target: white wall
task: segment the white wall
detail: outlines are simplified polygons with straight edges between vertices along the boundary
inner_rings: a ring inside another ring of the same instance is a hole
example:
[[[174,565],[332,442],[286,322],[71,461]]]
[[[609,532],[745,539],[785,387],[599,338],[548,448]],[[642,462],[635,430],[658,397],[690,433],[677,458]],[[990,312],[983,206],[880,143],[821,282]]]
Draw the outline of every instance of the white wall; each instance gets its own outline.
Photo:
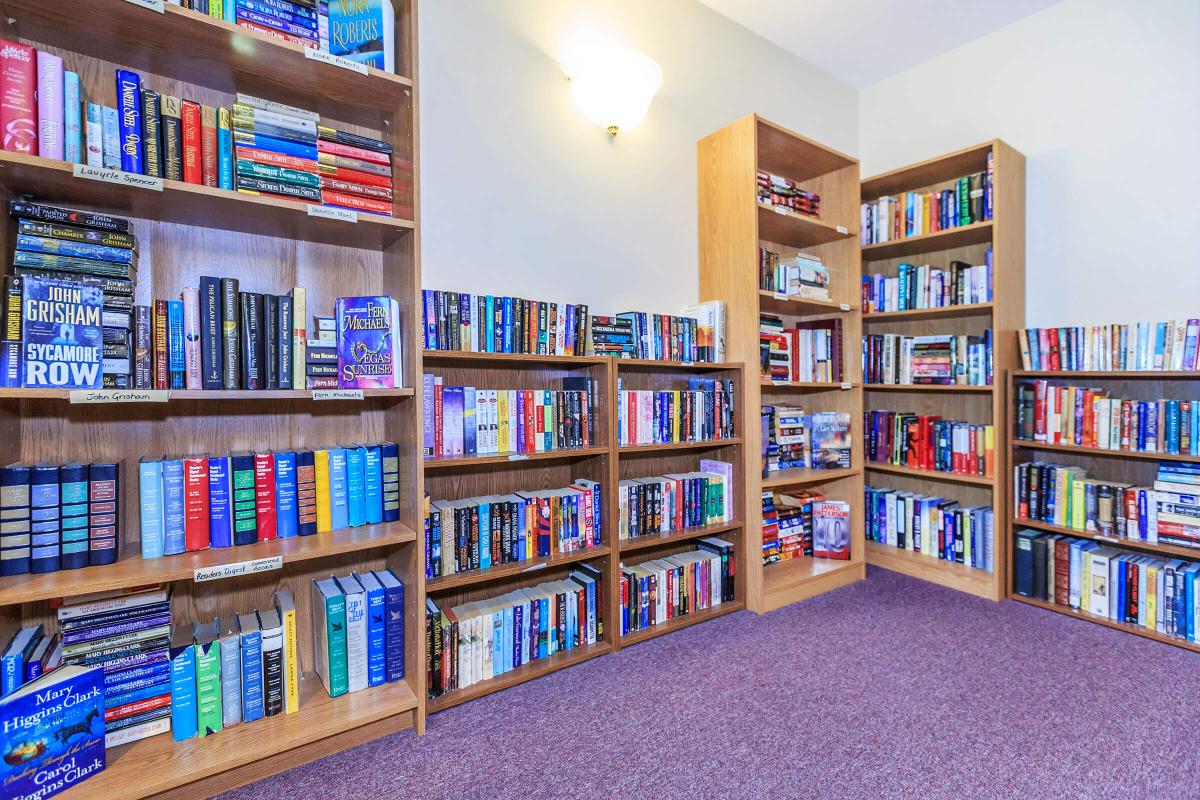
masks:
[[[845,152],[856,150],[857,92],[692,0],[434,0],[419,5],[421,111],[422,266],[424,287],[519,295],[563,302],[588,302],[598,314],[636,309],[671,313],[698,299],[696,144],[701,137],[754,111]],[[641,126],[613,140],[576,111],[556,56],[562,38],[579,24],[591,24],[658,61],[665,81]]]
[[[1200,206],[1195,198],[1200,171],[1200,3],[1195,0],[1068,0],[861,91],[859,151],[866,176],[997,136],[1027,155],[1027,318],[1030,325],[1066,325],[1200,316],[1200,267],[1195,240],[1200,230]]]

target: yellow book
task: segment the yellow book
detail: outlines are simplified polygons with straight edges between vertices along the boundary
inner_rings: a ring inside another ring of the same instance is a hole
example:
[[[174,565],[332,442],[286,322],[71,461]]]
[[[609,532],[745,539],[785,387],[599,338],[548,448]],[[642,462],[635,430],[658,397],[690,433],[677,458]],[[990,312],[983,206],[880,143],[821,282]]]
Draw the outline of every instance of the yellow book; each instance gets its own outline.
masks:
[[[306,366],[307,332],[306,321],[307,317],[306,298],[306,289],[302,287],[294,287],[292,291],[292,324],[293,330],[289,332],[280,331],[280,336],[291,336],[293,351],[292,374],[292,389],[306,389]]]
[[[984,425],[984,454],[985,472],[988,477],[994,476],[995,464],[995,455],[994,426],[990,425]]]
[[[682,442],[681,431],[681,409],[682,405],[681,400],[682,392],[678,391],[672,391],[672,401],[675,412],[673,416],[672,433],[672,442]]]
[[[1055,506],[1053,524],[1063,526],[1065,522],[1070,494],[1070,486],[1074,476],[1073,472],[1068,468],[1057,468],[1055,491]]]
[[[1083,530],[1085,527],[1085,480],[1082,478],[1076,478],[1072,483],[1071,514],[1071,520],[1070,527],[1076,530]]]
[[[290,590],[284,589],[275,593],[276,604],[283,626],[284,633],[283,660],[285,713],[290,714],[299,710],[299,689],[300,667],[294,599]]]
[[[329,450],[314,450],[315,469],[316,515],[317,529],[318,533],[332,530],[329,458]]]
[[[1091,601],[1091,550],[1084,549],[1081,554],[1080,597],[1080,608],[1088,611]]]
[[[498,453],[509,453],[509,412],[508,391],[504,390],[500,390],[497,395],[498,437]]]
[[[534,556],[534,544],[536,537],[535,533],[538,510],[538,506],[536,501],[527,505],[526,515],[526,534],[525,538],[526,542],[525,554],[527,559],[532,559]]]
[[[962,533],[964,548],[964,564],[969,566],[972,565],[972,518],[970,513],[963,513],[963,523],[964,529]]]
[[[1147,568],[1147,575],[1146,598],[1147,605],[1146,618],[1146,627],[1152,631],[1156,630],[1157,622],[1157,608],[1156,599],[1158,576],[1158,567],[1150,563]]]

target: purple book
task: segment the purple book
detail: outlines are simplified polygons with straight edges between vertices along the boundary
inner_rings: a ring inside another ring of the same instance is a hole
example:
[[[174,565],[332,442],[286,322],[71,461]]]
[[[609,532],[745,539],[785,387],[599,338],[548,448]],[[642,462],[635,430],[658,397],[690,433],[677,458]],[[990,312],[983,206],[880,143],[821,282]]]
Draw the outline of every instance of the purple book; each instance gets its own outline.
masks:
[[[37,55],[37,88],[36,101],[38,124],[38,156],[60,160],[65,158],[64,137],[64,70],[62,57],[38,50]]]
[[[398,388],[402,386],[398,303],[390,297],[382,296],[338,298],[335,305],[338,334],[338,380],[340,388]]]
[[[463,455],[464,451],[463,418],[465,404],[464,387],[458,386],[446,386],[443,390],[443,453],[447,455]]]

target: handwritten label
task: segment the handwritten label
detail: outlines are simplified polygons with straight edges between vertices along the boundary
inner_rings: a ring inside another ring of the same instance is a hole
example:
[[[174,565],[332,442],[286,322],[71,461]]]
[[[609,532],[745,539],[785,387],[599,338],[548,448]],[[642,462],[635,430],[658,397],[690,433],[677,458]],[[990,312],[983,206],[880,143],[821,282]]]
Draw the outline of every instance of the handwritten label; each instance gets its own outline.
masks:
[[[358,223],[358,215],[356,211],[347,209],[336,208],[312,204],[307,204],[307,215],[314,217],[319,217],[354,223]]]
[[[527,460],[527,455],[523,454],[511,454],[507,457],[509,461],[514,461]]]
[[[848,228],[841,225],[836,225],[836,231],[840,234],[848,234]]]
[[[314,401],[323,400],[364,400],[364,393],[362,389],[340,389],[334,390],[312,390],[312,398]]]
[[[154,11],[161,14],[165,13],[163,0],[125,0],[134,5]]]
[[[366,66],[345,58],[325,52],[310,48],[305,48],[305,57],[310,60],[316,60],[341,68],[353,71],[363,75],[368,75],[368,70]]]
[[[840,386],[841,390],[850,390],[852,387],[852,383],[848,382],[842,382]]]
[[[74,404],[117,403],[164,403],[168,401],[169,392],[165,390],[71,390],[69,394],[69,403]]]
[[[204,582],[260,573],[282,569],[283,563],[282,555],[210,567],[194,569],[193,582]]]
[[[841,303],[840,306],[841,311],[846,312],[850,311],[850,305],[845,303]]]
[[[110,183],[123,186],[146,189],[156,191],[163,192],[163,179],[158,177],[133,174],[114,169],[93,167],[85,164],[74,164],[73,169],[74,177]]]

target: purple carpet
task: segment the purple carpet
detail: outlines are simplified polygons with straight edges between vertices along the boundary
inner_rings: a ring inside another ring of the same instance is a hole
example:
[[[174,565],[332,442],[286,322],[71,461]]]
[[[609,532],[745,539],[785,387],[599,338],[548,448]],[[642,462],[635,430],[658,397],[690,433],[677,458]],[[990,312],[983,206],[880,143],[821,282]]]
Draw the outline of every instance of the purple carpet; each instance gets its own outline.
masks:
[[[282,797],[378,798],[710,798],[1059,798],[1200,797],[1200,702],[1200,655],[1014,602],[992,603],[877,569],[863,582],[758,618],[745,611],[653,640],[433,716],[423,738],[405,731],[223,795],[224,800],[275,800]]]

